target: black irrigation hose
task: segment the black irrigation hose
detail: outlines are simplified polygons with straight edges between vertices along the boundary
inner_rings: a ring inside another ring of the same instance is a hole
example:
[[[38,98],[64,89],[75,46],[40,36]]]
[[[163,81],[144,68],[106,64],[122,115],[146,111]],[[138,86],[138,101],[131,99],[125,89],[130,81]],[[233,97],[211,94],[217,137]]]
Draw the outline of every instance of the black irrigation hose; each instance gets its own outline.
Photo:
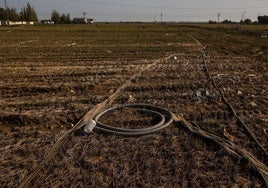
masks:
[[[170,125],[173,121],[173,116],[171,112],[163,108],[157,107],[152,105],[142,104],[129,104],[127,105],[123,105],[109,108],[103,111],[97,115],[95,116],[94,120],[96,123],[96,127],[95,125],[94,129],[105,133],[122,135],[125,136],[138,136],[153,133],[162,129]],[[136,129],[121,128],[101,123],[99,120],[100,117],[109,112],[120,109],[124,109],[125,108],[130,108],[136,110],[140,112],[145,112],[151,114],[152,117],[156,117],[160,119],[160,121],[153,125],[149,127]]]

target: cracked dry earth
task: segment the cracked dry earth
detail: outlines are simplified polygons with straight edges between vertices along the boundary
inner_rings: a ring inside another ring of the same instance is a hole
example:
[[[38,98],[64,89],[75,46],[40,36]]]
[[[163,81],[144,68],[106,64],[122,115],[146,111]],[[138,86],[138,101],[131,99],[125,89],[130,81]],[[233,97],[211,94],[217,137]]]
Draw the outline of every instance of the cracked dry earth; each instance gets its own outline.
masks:
[[[223,148],[193,134],[181,126],[173,124],[162,131],[149,135],[138,137],[125,137],[94,132],[87,137],[82,135],[79,131],[72,134],[53,160],[42,169],[29,185],[29,187],[172,187],[261,187],[266,185],[259,174],[250,165],[247,161],[232,158]],[[9,114],[2,119],[4,123],[11,119],[26,125],[9,129],[6,123],[0,135],[0,153],[1,157],[0,168],[0,181],[3,187],[9,187],[18,186],[22,179],[26,177],[42,159],[62,133],[70,128],[72,123],[76,123],[82,114],[110,95],[129,78],[138,71],[141,66],[153,63],[156,59],[151,59],[142,59],[131,62],[109,61],[97,61],[90,66],[81,64],[77,67],[62,67],[68,76],[72,76],[71,82],[65,83],[61,90],[69,89],[69,93],[62,92],[65,96],[53,95],[53,86],[56,93],[61,86],[57,79],[61,79],[65,76],[57,71],[57,67],[53,67],[51,71],[55,70],[54,76],[50,75],[37,77],[41,83],[52,83],[47,88],[41,85],[36,92],[40,95],[48,90],[50,94],[43,99],[47,104],[54,103],[54,109],[42,108],[43,102],[34,101],[38,110],[32,109],[34,113],[38,112],[47,116],[40,121],[37,113],[34,118],[22,113],[17,117],[10,118]],[[232,113],[223,102],[219,92],[212,84],[205,72],[201,46],[188,36],[188,43],[173,51],[177,59],[172,58],[166,61],[162,61],[155,67],[145,72],[128,86],[116,100],[113,104],[140,103],[151,104],[165,108],[189,121],[197,124],[204,130],[218,134],[246,149],[268,166],[267,160],[262,155],[258,147],[246,133]],[[207,50],[207,66],[216,83],[224,92],[225,97],[233,106],[237,113],[250,128],[264,148],[268,150],[267,102],[267,63],[242,56],[232,56]],[[116,126],[124,126],[127,121],[139,119],[132,114],[122,116],[109,114],[102,121],[110,123],[116,122]],[[6,91],[5,95],[19,95],[22,103],[28,100],[35,100],[25,94],[24,88],[17,85],[15,90]],[[42,128],[26,126],[28,122],[39,124],[44,124]],[[28,87],[27,92],[35,92],[36,87]],[[9,97],[8,105],[12,106],[12,101],[15,97]],[[60,112],[65,116],[56,116]],[[66,106],[61,106],[63,101]],[[14,102],[14,107],[19,103]]]

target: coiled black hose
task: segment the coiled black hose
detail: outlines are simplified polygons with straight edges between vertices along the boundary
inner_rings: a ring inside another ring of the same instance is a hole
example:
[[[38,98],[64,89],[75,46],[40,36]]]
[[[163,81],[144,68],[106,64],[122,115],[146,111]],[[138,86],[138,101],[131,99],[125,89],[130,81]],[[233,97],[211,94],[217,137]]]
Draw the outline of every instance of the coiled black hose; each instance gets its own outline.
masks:
[[[96,122],[96,126],[93,128],[95,129],[102,132],[106,133],[122,135],[127,136],[136,136],[148,134],[153,133],[162,129],[168,126],[172,123],[173,119],[172,113],[169,111],[163,108],[157,107],[152,105],[142,104],[126,104],[128,105],[123,105],[109,108],[103,111],[97,115],[95,116],[94,121]],[[153,125],[149,127],[144,128],[134,129],[122,128],[116,127],[102,123],[99,120],[100,117],[109,112],[120,109],[124,109],[122,108],[131,108],[141,112],[145,112],[150,114],[155,117],[159,117],[160,121]]]

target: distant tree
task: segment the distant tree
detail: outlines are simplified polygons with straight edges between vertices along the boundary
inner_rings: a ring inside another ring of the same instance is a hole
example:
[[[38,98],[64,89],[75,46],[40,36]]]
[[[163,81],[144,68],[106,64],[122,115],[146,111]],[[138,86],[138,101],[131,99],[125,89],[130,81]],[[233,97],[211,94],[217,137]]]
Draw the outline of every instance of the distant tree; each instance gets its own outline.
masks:
[[[59,22],[62,24],[66,24],[67,22],[67,16],[64,14],[62,14],[60,18],[61,21]]]
[[[6,9],[0,7],[0,20],[7,20],[7,13]]]
[[[264,15],[265,16],[258,16],[258,23],[265,24],[266,23],[267,25],[268,21],[268,16]]]
[[[246,24],[251,24],[252,23],[251,19],[245,19],[244,22]]]
[[[51,14],[51,19],[55,24],[59,24],[61,22],[61,18],[59,13],[55,10],[53,10]]]
[[[22,21],[26,20],[26,11],[25,6],[23,9],[22,7],[20,14],[19,12],[20,16],[20,20]]]
[[[26,21],[38,21],[37,14],[34,9],[30,4],[31,3],[27,3],[26,10]]]
[[[230,24],[234,23],[230,20],[226,19],[227,20],[223,20],[222,23],[225,24]]]
[[[27,3],[26,7],[24,7],[22,8],[20,13],[19,14],[20,20],[23,21],[38,21],[37,14],[33,7],[28,3]]]
[[[58,12],[55,10],[53,10],[51,14],[51,20],[54,21],[55,24],[70,24],[71,22],[70,14],[64,14],[64,13],[60,15],[59,12]]]
[[[8,18],[10,21],[19,21],[20,20],[20,16],[17,12],[15,8],[7,8],[6,10]]]
[[[68,12],[67,17],[66,24],[71,24],[71,20],[70,15]]]
[[[211,24],[216,24],[216,21],[211,20],[210,19],[208,23]]]
[[[24,21],[38,21],[37,15],[33,7],[28,3],[27,3],[26,7],[24,7],[22,8],[20,13],[17,13],[17,10],[14,8],[7,8],[5,9],[0,7],[0,19],[4,20],[17,21],[21,20]]]
[[[20,15],[17,12],[15,8],[11,8],[3,9],[5,8],[0,8],[0,20],[4,20],[17,21],[20,19]]]

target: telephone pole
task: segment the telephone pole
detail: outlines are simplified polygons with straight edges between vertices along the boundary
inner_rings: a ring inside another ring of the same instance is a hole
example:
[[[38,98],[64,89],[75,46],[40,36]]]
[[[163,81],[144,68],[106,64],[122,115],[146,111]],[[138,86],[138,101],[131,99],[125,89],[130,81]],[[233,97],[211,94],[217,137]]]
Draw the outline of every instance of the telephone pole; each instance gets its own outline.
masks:
[[[217,14],[218,19],[218,23],[220,23],[220,13]]]
[[[86,19],[86,12],[83,12],[84,19]]]
[[[243,11],[242,14],[242,21],[244,24],[245,19],[246,11]]]
[[[9,24],[9,11],[7,11],[7,1],[5,0],[5,9],[7,13],[6,18],[8,22],[8,26]]]
[[[163,20],[163,13],[161,13],[161,24]]]
[[[87,24],[86,13],[87,12],[83,12],[84,23]]]

